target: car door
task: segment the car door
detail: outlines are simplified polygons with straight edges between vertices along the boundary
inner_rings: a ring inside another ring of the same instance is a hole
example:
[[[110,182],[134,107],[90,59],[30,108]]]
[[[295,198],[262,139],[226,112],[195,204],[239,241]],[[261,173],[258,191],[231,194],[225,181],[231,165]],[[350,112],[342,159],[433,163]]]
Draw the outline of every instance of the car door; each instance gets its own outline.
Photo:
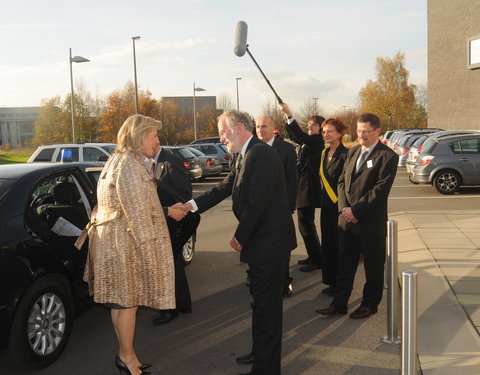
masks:
[[[473,138],[464,139],[459,141],[461,152],[462,153],[457,155],[457,159],[461,167],[464,172],[465,179],[463,182],[466,184],[480,184],[480,137],[471,137]]]

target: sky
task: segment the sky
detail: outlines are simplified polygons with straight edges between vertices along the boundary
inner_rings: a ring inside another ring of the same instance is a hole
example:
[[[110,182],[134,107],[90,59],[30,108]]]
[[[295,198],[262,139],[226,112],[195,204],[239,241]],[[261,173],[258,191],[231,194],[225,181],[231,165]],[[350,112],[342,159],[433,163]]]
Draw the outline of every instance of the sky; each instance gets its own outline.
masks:
[[[149,90],[155,99],[164,96],[193,96],[193,84],[206,90],[195,95],[227,96],[236,107],[236,78],[241,77],[238,81],[240,109],[254,116],[260,115],[265,105],[274,103],[274,94],[249,56],[238,57],[233,53],[236,24],[241,20],[247,22],[249,50],[281,98],[294,110],[300,111],[306,103],[316,98],[323,115],[346,109],[358,107],[358,93],[368,80],[375,78],[376,57],[391,58],[399,51],[405,54],[406,67],[410,74],[410,84],[427,85],[427,0],[244,0],[240,1],[222,0],[95,0],[72,1],[68,0],[2,0],[2,22],[0,26],[0,43],[2,50],[0,61],[0,107],[39,106],[42,99],[69,95],[70,89],[69,47],[73,55],[88,58],[89,63],[72,63],[74,88],[81,85],[94,95],[106,98],[111,92],[134,80],[132,36],[141,36],[135,43],[138,90]]]

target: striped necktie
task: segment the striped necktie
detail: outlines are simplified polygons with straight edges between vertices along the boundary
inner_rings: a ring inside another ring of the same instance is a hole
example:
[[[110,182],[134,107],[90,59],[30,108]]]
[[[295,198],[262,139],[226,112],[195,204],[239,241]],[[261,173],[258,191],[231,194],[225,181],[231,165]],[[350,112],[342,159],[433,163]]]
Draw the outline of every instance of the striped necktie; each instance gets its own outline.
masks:
[[[357,160],[356,167],[356,172],[354,173],[358,173],[361,167],[365,161],[365,158],[366,160],[368,154],[368,150],[366,150],[362,152],[360,156]]]

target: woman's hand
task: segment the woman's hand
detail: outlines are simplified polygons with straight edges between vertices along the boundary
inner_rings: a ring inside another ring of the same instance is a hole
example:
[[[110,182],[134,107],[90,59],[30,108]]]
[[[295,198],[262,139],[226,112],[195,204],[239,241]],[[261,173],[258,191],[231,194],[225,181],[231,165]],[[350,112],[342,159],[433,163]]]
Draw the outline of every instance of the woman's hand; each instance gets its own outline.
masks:
[[[186,212],[181,209],[172,207],[168,207],[168,216],[172,218],[177,221],[179,221],[183,219],[186,216],[187,212]]]

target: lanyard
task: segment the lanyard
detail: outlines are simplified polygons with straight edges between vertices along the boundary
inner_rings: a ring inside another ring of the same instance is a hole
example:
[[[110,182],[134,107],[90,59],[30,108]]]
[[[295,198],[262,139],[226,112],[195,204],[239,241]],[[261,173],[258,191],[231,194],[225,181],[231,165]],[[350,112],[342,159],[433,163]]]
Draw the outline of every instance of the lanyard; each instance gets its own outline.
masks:
[[[338,199],[338,198],[334,191],[327,180],[325,176],[323,168],[323,164],[324,156],[326,150],[325,148],[322,152],[321,156],[320,169],[320,174],[323,185],[324,186],[329,197],[333,203],[337,203]]]

